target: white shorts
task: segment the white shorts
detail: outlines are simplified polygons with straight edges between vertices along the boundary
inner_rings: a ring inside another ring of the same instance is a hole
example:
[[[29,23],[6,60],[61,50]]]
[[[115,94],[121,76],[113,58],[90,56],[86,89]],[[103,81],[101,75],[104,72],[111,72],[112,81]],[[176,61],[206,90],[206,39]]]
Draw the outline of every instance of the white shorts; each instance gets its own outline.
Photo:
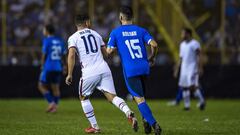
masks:
[[[179,86],[182,87],[188,87],[193,86],[198,87],[199,85],[199,75],[195,73],[196,74],[184,74],[180,75],[179,82]]]
[[[93,93],[95,89],[97,89],[101,91],[105,91],[112,94],[116,94],[115,88],[111,72],[108,72],[94,76],[89,77],[84,79],[82,78],[80,79],[79,86],[79,95],[82,96],[89,96]]]

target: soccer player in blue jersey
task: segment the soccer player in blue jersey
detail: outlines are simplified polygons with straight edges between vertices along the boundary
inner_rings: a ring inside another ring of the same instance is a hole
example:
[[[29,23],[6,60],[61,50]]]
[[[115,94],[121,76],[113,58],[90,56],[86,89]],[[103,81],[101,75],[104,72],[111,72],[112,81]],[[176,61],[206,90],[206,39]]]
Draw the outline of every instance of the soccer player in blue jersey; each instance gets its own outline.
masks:
[[[62,75],[63,69],[63,61],[64,63],[63,57],[66,52],[63,40],[59,37],[55,36],[55,31],[54,26],[50,25],[46,25],[43,30],[43,33],[45,37],[43,40],[42,54],[41,65],[41,72],[38,85],[39,90],[43,95],[49,104],[47,109],[46,112],[52,112],[52,113],[57,111],[57,106],[59,102],[60,96],[60,83]],[[51,94],[50,90],[51,88],[52,92]]]
[[[141,113],[143,120],[144,129],[147,134],[151,133],[152,126],[156,135],[161,135],[161,129],[159,125],[153,116],[151,111],[145,100],[144,96],[145,86],[144,77],[149,75],[150,70],[149,66],[154,64],[156,53],[157,55],[158,46],[156,42],[148,32],[144,29],[138,26],[134,25],[132,20],[133,18],[133,13],[131,7],[124,6],[120,8],[119,18],[122,25],[111,32],[110,37],[108,42],[107,53],[110,54],[117,49],[121,59],[125,81],[127,87],[130,93],[134,98],[134,99],[138,105],[138,108]],[[145,47],[145,43],[151,46],[151,54],[147,59],[147,52]]]

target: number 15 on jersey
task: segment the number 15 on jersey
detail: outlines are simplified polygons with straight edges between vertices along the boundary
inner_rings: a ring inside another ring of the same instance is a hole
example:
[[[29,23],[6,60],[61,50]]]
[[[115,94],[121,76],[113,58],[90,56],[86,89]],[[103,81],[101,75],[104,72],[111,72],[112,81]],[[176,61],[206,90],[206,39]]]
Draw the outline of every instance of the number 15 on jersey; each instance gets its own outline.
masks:
[[[141,47],[137,44],[139,44],[139,39],[132,39],[130,40],[125,40],[125,43],[127,46],[132,59],[139,58],[143,58]]]

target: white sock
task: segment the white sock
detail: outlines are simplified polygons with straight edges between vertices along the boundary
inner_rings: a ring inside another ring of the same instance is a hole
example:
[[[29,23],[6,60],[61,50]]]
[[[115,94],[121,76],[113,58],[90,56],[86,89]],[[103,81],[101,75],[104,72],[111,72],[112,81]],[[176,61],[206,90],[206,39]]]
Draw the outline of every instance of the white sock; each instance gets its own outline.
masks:
[[[90,123],[93,128],[98,129],[99,129],[99,127],[96,120],[94,113],[93,107],[89,99],[86,100],[82,101],[81,100],[81,104],[84,112]]]
[[[204,103],[204,99],[202,93],[201,95],[200,89],[196,89],[198,90],[195,90],[194,94],[195,98],[196,96],[199,100],[200,105],[202,103]]]
[[[125,113],[127,117],[128,117],[128,116],[131,111],[126,103],[123,99],[116,96],[115,96],[112,101],[113,104],[123,112]]]
[[[190,106],[190,90],[183,90],[183,93],[184,105],[185,108],[189,108]]]

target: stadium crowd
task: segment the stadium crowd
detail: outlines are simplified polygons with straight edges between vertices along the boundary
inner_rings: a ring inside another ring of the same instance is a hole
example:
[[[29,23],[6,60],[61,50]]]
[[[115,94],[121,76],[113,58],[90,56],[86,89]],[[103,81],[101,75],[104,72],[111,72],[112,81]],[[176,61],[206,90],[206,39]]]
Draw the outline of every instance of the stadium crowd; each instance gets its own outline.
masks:
[[[44,0],[7,0],[7,46],[9,47],[8,56],[8,64],[17,65],[39,65],[41,48],[42,41],[40,40],[43,38],[42,31],[43,25],[47,23],[51,23],[55,24],[58,34],[66,41],[69,35],[70,35],[75,31],[75,27],[73,24],[73,16],[78,12],[88,11],[88,2],[86,1],[73,0],[70,2],[66,0],[50,0],[50,8],[46,8],[46,4]],[[196,30],[201,37],[203,43],[209,48],[213,50],[220,50],[221,46],[220,42],[221,36],[218,30],[220,25],[220,12],[215,12],[220,10],[220,4],[218,0],[200,0],[196,2],[195,0],[184,0],[183,7],[184,12],[190,20],[193,20],[205,11],[209,11],[212,14],[209,20]],[[240,25],[240,2],[237,0],[226,0],[226,24],[225,28],[226,32],[226,39],[225,43],[231,64],[240,63]],[[111,0],[107,2],[103,2],[100,0],[95,0],[94,14],[93,19],[93,28],[101,34],[105,40],[107,39],[111,30],[115,27],[119,25],[118,18],[116,13],[117,5],[125,3],[126,4],[128,0],[121,1]],[[163,38],[161,38],[153,25],[147,25],[151,23],[150,19],[139,19],[139,24],[145,26],[155,37],[158,42],[162,43]],[[170,55],[159,54],[157,61],[157,64],[161,65],[162,64],[171,63]],[[139,16],[147,18],[149,16],[141,11]],[[120,64],[117,56],[114,60],[116,65]],[[213,42],[208,43],[209,39],[213,39]]]

